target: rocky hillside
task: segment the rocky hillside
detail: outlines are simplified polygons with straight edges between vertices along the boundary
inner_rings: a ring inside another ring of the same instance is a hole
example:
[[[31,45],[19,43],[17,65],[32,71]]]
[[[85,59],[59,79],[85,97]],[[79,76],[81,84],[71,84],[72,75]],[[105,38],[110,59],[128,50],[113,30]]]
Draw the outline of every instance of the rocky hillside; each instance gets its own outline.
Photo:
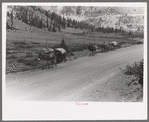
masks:
[[[92,32],[95,27],[94,26],[89,24],[89,23],[84,22],[80,22],[76,20],[71,18],[67,18],[66,15],[57,13],[57,11],[52,9],[48,10],[46,8],[39,6],[8,6],[7,13],[7,29],[12,29],[23,30],[27,31],[26,28],[26,26],[30,26],[30,28],[33,26],[39,28],[44,29],[48,29],[46,30],[55,32],[57,31],[61,32],[61,29],[64,29],[68,27],[74,28],[78,29],[78,28],[82,30],[82,29],[86,29]]]
[[[120,27],[126,30],[139,31],[143,31],[144,27],[144,8],[140,7],[105,7],[87,6],[66,6],[62,7],[57,6],[53,7],[44,7],[42,8],[48,9],[52,11],[57,11],[55,12],[61,15],[65,15],[68,18],[74,18],[78,20],[79,21],[87,22],[88,23],[96,26],[97,27],[102,27],[100,26],[109,27],[120,28]]]
[[[62,27],[63,28],[69,27],[74,28],[86,29],[91,30],[93,31],[95,28],[104,27],[104,28],[109,27],[116,28],[120,28],[126,31],[144,31],[144,8],[138,7],[115,7],[85,6],[19,6],[15,7],[8,7],[9,11],[12,11],[7,15],[8,17],[7,21],[8,23],[8,27],[10,27],[14,26],[16,29],[16,25],[12,23],[14,22],[18,23],[21,21],[29,25],[32,25],[38,28],[46,28],[50,31],[60,31]],[[15,20],[11,20],[15,18]]]

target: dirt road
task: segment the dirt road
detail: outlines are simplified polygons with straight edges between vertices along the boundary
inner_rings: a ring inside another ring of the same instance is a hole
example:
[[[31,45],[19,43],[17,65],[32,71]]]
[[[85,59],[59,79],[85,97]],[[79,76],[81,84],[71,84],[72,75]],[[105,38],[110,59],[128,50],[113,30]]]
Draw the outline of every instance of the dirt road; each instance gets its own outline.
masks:
[[[134,63],[135,61],[139,61],[144,58],[143,57],[143,45],[137,45],[133,47],[128,47],[115,50],[116,51],[111,51],[107,53],[99,53],[92,57],[83,57],[72,61],[68,61],[64,63],[62,63],[52,69],[39,70],[22,72],[23,73],[10,74],[6,75],[5,91],[6,89],[5,96],[6,100],[10,100],[33,101],[84,101],[93,100],[92,97],[88,98],[89,95],[95,87],[102,85],[103,82],[105,82],[115,76],[121,70],[118,68],[125,68],[126,65],[130,63]]]

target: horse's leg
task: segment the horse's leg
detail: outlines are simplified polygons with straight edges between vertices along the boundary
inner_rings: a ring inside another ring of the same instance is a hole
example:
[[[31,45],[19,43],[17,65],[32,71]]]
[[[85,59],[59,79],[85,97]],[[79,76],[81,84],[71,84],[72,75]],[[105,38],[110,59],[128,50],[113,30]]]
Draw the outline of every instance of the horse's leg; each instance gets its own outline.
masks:
[[[91,54],[91,53],[89,50],[89,58]]]
[[[44,61],[42,59],[42,71],[44,68]]]
[[[55,66],[57,66],[56,62],[54,62]]]
[[[55,60],[54,63],[55,61],[55,66],[57,66],[57,62]]]
[[[62,62],[65,62],[64,55],[63,53],[62,58]]]
[[[54,60],[52,58],[51,65],[52,65],[51,68],[53,68],[53,66]]]
[[[55,60],[53,58],[52,63],[52,68],[55,63]]]
[[[64,62],[66,62],[66,54],[64,54]]]
[[[56,56],[54,59],[54,65],[57,66]]]
[[[48,68],[50,68],[50,64],[47,60]]]
[[[50,68],[53,68],[53,64],[52,61],[48,61],[50,62]]]

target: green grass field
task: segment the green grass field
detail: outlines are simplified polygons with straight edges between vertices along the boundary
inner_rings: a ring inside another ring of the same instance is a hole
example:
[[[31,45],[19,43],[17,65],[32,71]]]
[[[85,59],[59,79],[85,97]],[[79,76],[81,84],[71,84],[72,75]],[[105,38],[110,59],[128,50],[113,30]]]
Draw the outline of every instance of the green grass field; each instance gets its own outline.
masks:
[[[6,62],[7,64],[6,68],[7,72],[10,72],[10,66],[15,67],[20,67],[15,69],[15,71],[24,71],[28,69],[33,69],[36,67],[35,63],[36,63],[38,68],[40,64],[41,66],[41,63],[38,64],[38,62],[33,62],[34,58],[36,58],[40,50],[47,46],[48,47],[52,47],[58,45],[62,42],[62,39],[64,39],[67,46],[72,49],[73,53],[75,50],[75,58],[76,60],[79,56],[80,57],[88,55],[89,54],[85,51],[82,50],[87,49],[87,46],[89,42],[99,44],[104,42],[108,42],[115,41],[119,43],[124,43],[124,44],[128,42],[130,43],[134,43],[140,39],[139,37],[131,39],[131,36],[125,35],[117,35],[113,33],[111,34],[106,34],[94,32],[86,34],[83,34],[83,30],[70,28],[64,29],[60,32],[55,32],[55,33],[47,31],[43,29],[38,29],[34,27],[33,26],[32,31],[32,32],[13,30],[7,30],[6,35]],[[24,60],[26,61],[18,62],[20,58]],[[132,36],[136,37],[136,34]],[[81,52],[79,51],[83,51],[83,53]]]
[[[97,32],[87,34],[83,34],[83,30],[70,28],[65,29],[65,30],[63,29],[61,33],[59,32],[55,32],[55,33],[43,30],[44,29],[38,29],[34,27],[32,29],[32,32],[21,31],[21,32],[13,30],[9,30],[9,33],[7,30],[7,43],[9,43],[18,41],[36,42],[40,42],[38,43],[45,44],[47,40],[47,42],[52,45],[61,43],[61,40],[64,39],[66,44],[71,44],[69,45],[76,44],[88,44],[89,42],[98,43],[114,41],[121,42],[125,42],[132,41],[133,43],[133,40],[129,39],[129,36],[119,35],[114,34],[110,34],[96,33]]]

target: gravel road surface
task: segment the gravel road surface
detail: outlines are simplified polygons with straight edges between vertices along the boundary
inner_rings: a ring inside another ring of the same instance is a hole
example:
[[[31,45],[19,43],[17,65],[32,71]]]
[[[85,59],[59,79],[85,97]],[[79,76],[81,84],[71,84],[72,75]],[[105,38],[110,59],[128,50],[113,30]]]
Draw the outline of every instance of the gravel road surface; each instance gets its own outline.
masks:
[[[103,82],[105,82],[115,76],[116,76],[116,74],[120,72],[120,68],[124,68],[130,63],[134,63],[135,61],[139,61],[144,58],[143,57],[143,45],[135,45],[137,46],[128,47],[119,49],[105,53],[99,53],[94,56],[90,57],[85,57],[79,58],[74,60],[59,64],[58,66],[51,69],[28,71],[27,71],[20,73],[10,74],[6,75],[5,90],[5,99],[8,100],[32,101],[84,101],[88,100],[87,96],[92,92],[93,88],[102,85]]]

